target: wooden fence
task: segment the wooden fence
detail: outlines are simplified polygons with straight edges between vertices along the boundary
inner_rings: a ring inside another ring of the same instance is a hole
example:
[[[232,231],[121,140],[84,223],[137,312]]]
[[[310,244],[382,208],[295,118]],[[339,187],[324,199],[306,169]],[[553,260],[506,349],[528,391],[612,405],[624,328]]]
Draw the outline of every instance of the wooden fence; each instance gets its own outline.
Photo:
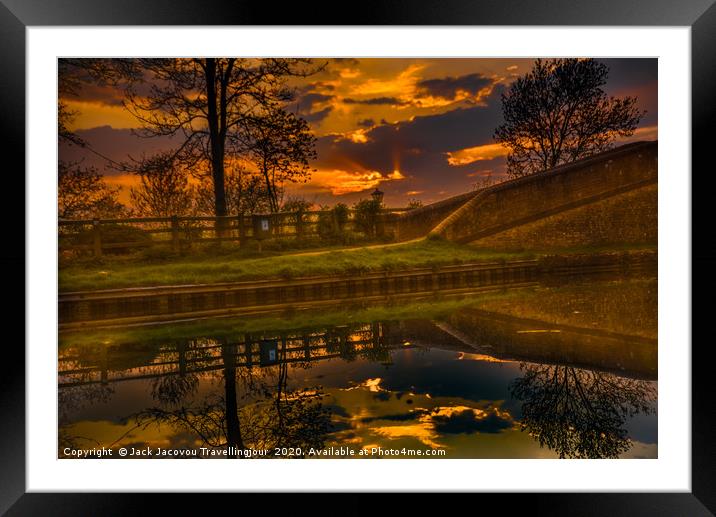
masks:
[[[296,239],[308,236],[318,236],[319,221],[331,225],[336,232],[343,230],[360,231],[356,222],[356,210],[348,209],[348,220],[342,226],[333,210],[287,212],[232,216],[186,216],[67,220],[58,220],[58,245],[60,250],[83,250],[91,252],[95,256],[102,256],[104,252],[162,245],[168,246],[176,252],[194,243],[238,242],[241,246],[252,240],[260,242],[270,238],[291,238]],[[389,231],[390,214],[405,212],[406,208],[381,208],[374,230],[378,235]]]
[[[416,348],[395,336],[389,343],[385,338],[385,323],[375,322],[288,333],[276,333],[267,338],[245,334],[222,344],[214,340],[200,340],[186,339],[157,347],[156,355],[127,369],[120,364],[127,348],[102,346],[96,351],[85,350],[83,354],[77,354],[78,350],[70,348],[70,353],[60,353],[58,375],[60,389],[95,384],[104,384],[143,379],[156,379],[170,376],[199,374],[226,368],[226,356],[231,355],[231,361],[235,367],[271,366],[278,364],[300,364],[336,358],[352,359],[362,357],[386,363],[391,362],[390,350]],[[272,359],[262,352],[266,349],[274,349],[276,353]],[[123,343],[131,349],[135,343]]]

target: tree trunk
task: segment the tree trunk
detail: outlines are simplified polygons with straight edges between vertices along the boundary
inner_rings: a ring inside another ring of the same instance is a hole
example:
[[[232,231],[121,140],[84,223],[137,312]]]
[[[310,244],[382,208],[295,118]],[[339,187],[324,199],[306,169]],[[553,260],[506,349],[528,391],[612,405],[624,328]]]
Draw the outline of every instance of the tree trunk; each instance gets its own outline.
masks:
[[[217,105],[217,77],[216,62],[214,58],[206,58],[206,81],[208,108],[207,119],[210,143],[212,174],[215,202],[215,215],[219,217],[227,216],[224,176],[224,135],[220,127],[220,117],[219,112],[222,108]],[[217,221],[216,230],[218,236],[223,236],[224,230],[224,223]]]
[[[224,343],[222,347],[222,351],[224,366],[225,399],[226,407],[226,429],[227,445],[242,449],[244,446],[241,433],[236,388],[236,345]],[[236,454],[231,453],[229,457],[236,458]]]

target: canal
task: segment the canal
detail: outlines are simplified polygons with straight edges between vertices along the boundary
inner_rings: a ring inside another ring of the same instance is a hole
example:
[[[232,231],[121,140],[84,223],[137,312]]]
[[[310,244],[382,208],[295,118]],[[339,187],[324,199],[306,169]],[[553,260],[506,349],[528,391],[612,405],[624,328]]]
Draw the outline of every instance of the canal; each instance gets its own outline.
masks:
[[[80,450],[109,449],[114,459],[122,448],[130,459],[142,450],[145,456],[217,458],[242,457],[249,451],[256,457],[344,457],[367,458],[430,456],[437,458],[657,458],[657,278],[645,274],[627,277],[606,276],[443,296],[403,298],[374,305],[341,302],[329,307],[149,325],[116,327],[60,333],[58,356],[58,458],[77,458]]]

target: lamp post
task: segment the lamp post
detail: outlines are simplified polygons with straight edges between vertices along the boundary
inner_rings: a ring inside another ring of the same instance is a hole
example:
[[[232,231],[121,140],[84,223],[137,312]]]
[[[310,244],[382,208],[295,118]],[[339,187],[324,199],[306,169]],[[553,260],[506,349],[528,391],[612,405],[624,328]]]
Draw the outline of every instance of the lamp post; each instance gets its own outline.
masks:
[[[380,191],[377,187],[372,193],[371,195],[372,199],[376,202],[379,207],[380,205],[381,207],[384,194],[384,192]]]

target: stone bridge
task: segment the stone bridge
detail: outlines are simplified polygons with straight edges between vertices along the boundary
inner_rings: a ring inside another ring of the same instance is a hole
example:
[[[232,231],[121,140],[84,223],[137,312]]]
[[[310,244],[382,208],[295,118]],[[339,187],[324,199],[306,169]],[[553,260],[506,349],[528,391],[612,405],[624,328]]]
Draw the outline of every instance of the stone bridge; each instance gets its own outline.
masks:
[[[405,213],[393,222],[397,239],[402,241],[426,235],[441,237],[454,242],[469,243],[521,226],[646,187],[652,186],[649,196],[655,203],[658,174],[657,158],[658,141],[651,141],[628,144],[582,160],[542,172],[505,182],[474,192],[455,197]],[[650,205],[649,210],[656,217],[654,207]],[[653,233],[655,237],[656,229],[653,223]]]

